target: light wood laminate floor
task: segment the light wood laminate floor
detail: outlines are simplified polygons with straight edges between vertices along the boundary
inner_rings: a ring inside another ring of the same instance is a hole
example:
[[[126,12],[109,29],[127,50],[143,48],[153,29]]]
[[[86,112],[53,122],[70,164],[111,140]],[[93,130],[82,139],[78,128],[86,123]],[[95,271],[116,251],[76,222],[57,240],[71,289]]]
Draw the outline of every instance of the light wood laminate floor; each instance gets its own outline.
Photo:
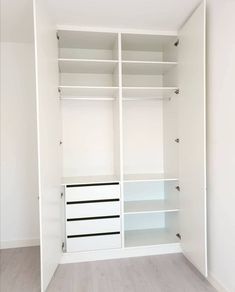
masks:
[[[40,251],[39,247],[28,247],[26,248],[19,248],[0,250],[0,292],[40,292]]]
[[[214,292],[216,291],[192,266],[181,254],[142,257],[114,260],[109,260],[74,264],[60,265],[57,270],[46,292],[144,292]],[[40,254],[39,247],[24,248],[10,249],[0,251],[0,292],[40,292]]]
[[[109,260],[83,263],[60,265],[57,270],[48,288],[47,292],[57,292],[61,291],[66,292],[214,292],[216,291],[191,265],[182,254],[173,254],[169,255],[153,256],[113,260]]]

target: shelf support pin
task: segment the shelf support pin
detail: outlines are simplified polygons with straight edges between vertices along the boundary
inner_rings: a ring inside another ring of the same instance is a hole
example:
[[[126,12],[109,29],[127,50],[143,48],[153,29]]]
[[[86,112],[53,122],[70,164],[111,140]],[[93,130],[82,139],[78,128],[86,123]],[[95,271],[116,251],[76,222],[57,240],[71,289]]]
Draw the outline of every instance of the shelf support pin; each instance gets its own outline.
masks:
[[[177,47],[179,44],[179,39],[177,39],[178,40],[174,43],[174,47],[175,45]]]
[[[181,241],[181,237],[180,233],[177,233],[176,235]]]

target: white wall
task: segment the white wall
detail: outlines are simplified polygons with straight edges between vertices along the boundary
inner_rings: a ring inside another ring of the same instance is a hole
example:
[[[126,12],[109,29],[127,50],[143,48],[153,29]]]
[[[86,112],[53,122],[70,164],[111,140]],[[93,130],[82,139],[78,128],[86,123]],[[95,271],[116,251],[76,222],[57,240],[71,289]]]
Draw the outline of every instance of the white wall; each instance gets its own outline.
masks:
[[[208,64],[208,192],[209,218],[209,269],[210,275],[219,282],[226,289],[231,292],[235,291],[235,92],[234,88],[235,82],[235,0],[208,0],[208,48],[207,52]]]
[[[1,232],[0,243],[2,248],[38,244],[39,240],[39,223],[37,191],[37,171],[36,130],[35,81],[34,58],[34,48],[32,44],[28,43],[1,42],[1,47]]]

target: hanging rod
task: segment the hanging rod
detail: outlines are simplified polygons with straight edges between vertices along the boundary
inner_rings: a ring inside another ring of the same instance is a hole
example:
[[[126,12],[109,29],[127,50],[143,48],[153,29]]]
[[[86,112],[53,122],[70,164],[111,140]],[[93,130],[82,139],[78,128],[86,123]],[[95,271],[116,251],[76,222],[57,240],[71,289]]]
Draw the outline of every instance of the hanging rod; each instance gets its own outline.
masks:
[[[60,97],[61,100],[77,100],[92,101],[112,101],[116,99],[112,97],[106,97],[108,98],[102,97]]]

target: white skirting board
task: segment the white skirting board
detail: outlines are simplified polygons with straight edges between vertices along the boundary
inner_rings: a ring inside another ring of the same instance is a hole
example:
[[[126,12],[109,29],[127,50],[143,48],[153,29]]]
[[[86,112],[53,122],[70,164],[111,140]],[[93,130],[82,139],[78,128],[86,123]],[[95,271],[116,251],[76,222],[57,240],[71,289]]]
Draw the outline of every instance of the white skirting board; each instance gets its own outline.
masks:
[[[231,292],[223,286],[209,271],[208,277],[207,279],[212,286],[219,292]]]
[[[63,253],[60,264],[62,264],[84,262],[113,259],[133,257],[143,256],[156,255],[175,253],[181,253],[182,251],[179,243],[175,243],[171,244],[166,244],[154,246],[142,247],[127,248],[119,249],[114,249],[94,251],[84,252]]]
[[[27,247],[34,246],[38,246],[40,245],[40,241],[37,237],[36,239],[26,239],[22,240],[6,241],[0,241],[0,249],[17,248]]]

